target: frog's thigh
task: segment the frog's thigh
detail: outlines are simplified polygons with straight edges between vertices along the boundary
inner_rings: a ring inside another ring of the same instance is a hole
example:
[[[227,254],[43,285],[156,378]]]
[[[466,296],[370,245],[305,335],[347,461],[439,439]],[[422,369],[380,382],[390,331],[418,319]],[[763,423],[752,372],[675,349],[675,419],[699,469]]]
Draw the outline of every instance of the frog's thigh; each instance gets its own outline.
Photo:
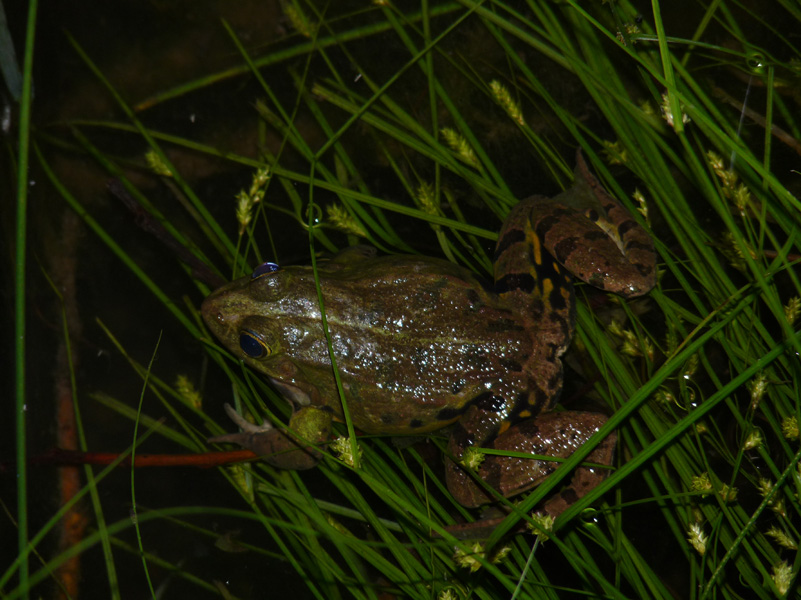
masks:
[[[497,437],[490,446],[494,449],[566,458],[587,441],[607,420],[606,415],[584,412],[563,411],[556,413],[546,413],[536,418],[520,422]],[[551,461],[488,455],[479,470],[479,476],[488,484],[504,496],[510,497],[535,487],[557,468],[560,463]],[[571,504],[584,495],[606,477],[608,470],[579,467],[574,473],[569,485],[544,505],[544,510],[553,516],[557,516]],[[451,464],[448,469],[449,479],[458,480],[458,486],[452,486],[449,480],[449,488],[459,502],[467,506],[478,506],[493,500],[492,496],[471,480],[467,474],[455,465]],[[587,461],[602,464],[611,464],[617,435],[612,432],[589,456]],[[451,472],[459,470],[460,478]]]
[[[567,458],[597,432],[607,420],[606,416],[598,413],[564,411],[544,414],[537,418],[524,421],[511,428],[498,437],[491,446],[496,449]],[[482,465],[479,473],[483,479],[505,496],[512,496],[536,486],[559,466],[559,462],[491,456]],[[578,467],[574,473],[569,485],[558,494],[547,501],[543,508],[548,513],[555,517],[593,488],[609,474],[609,469],[594,469],[590,467]],[[612,433],[588,456],[587,462],[610,465],[612,461],[617,434]]]

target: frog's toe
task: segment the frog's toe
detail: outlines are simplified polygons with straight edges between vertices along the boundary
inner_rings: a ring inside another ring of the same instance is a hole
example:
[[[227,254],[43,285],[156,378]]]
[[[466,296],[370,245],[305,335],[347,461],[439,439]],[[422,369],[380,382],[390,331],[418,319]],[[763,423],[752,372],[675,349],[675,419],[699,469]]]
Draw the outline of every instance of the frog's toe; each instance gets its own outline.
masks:
[[[242,416],[229,404],[225,402],[224,406],[224,410],[231,420],[244,432],[248,434],[254,435],[267,432],[275,428],[268,421],[264,420],[261,425],[256,425],[248,421]],[[227,436],[219,436],[223,438]]]
[[[316,466],[320,457],[320,452],[308,446],[301,446],[282,432],[274,428],[267,431],[263,431],[256,433],[239,432],[212,437],[206,440],[210,443],[232,443],[251,451],[260,456],[267,463],[280,469],[305,470]]]
[[[269,464],[282,469],[303,470],[315,467],[320,457],[320,452],[309,446],[302,446],[266,421],[259,426],[250,423],[235,411],[228,403],[224,407],[228,416],[244,431],[208,438],[208,443],[232,443],[249,450],[258,455]]]

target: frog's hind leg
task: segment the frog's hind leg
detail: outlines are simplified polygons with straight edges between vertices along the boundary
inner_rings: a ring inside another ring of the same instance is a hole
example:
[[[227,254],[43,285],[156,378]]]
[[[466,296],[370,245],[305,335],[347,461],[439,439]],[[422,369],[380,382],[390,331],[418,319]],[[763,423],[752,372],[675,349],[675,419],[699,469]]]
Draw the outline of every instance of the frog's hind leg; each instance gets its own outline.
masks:
[[[518,398],[514,408],[516,420],[548,410],[557,403],[562,387],[562,369],[561,358],[572,339],[575,323],[575,298],[572,280],[566,269],[541,245],[542,233],[537,231],[535,221],[546,210],[549,199],[542,197],[532,197],[513,208],[502,229],[496,249],[495,266],[495,289],[504,304],[514,310],[523,325],[532,335],[527,357],[521,368],[525,383],[521,389],[527,389],[527,396],[522,400]]]
[[[509,428],[486,446],[491,449],[564,459],[570,456],[593,436],[607,420],[606,416],[596,413],[569,411],[545,413],[538,418],[523,421]],[[493,454],[486,456],[476,475],[503,497],[511,497],[537,486],[559,467],[560,462],[535,458],[519,458]],[[609,474],[610,470],[602,467],[579,466],[574,473],[569,484],[543,504],[541,510],[555,518],[576,501],[595,487]],[[474,507],[491,502],[496,499],[495,494],[481,486],[458,466],[454,464],[448,466],[448,486],[458,501],[465,506]],[[616,441],[616,435],[613,431],[587,456],[587,462],[602,465],[611,465]]]
[[[542,212],[532,218],[544,247],[574,275],[597,288],[629,297],[645,294],[655,286],[657,271],[653,241],[649,234],[632,216],[625,206],[606,191],[589,169],[580,152],[578,152],[573,186],[550,200],[550,205],[540,204]]]
[[[567,458],[588,441],[607,422],[607,417],[599,413],[572,411],[547,413],[536,419],[522,422],[496,438],[492,446],[496,450],[523,452],[552,457]],[[616,432],[612,432],[586,457],[585,462],[602,466],[579,466],[573,473],[569,483],[540,506],[541,511],[555,518],[604,480],[612,471],[608,467],[612,465],[617,437]],[[562,464],[551,460],[517,459],[496,455],[481,465],[480,476],[506,496],[511,496],[537,486]]]
[[[495,251],[494,271],[495,275],[495,291],[507,305],[514,308],[518,313],[531,318],[537,330],[541,332],[543,324],[551,324],[559,329],[558,333],[567,341],[572,337],[575,316],[573,284],[570,274],[542,244],[544,231],[537,231],[537,223],[552,201],[542,196],[534,196],[517,204],[504,222]]]

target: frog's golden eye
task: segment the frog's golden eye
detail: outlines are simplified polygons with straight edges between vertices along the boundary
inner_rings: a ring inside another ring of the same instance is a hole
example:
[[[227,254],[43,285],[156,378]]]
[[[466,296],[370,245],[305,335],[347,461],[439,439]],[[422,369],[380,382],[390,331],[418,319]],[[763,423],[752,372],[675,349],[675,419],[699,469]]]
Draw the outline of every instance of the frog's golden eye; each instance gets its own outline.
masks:
[[[246,356],[255,359],[263,358],[271,354],[271,349],[261,338],[258,334],[250,330],[243,330],[240,334],[239,341],[240,347]]]
[[[259,278],[263,276],[280,270],[280,266],[275,263],[270,262],[266,262],[255,268],[251,275],[251,281]]]

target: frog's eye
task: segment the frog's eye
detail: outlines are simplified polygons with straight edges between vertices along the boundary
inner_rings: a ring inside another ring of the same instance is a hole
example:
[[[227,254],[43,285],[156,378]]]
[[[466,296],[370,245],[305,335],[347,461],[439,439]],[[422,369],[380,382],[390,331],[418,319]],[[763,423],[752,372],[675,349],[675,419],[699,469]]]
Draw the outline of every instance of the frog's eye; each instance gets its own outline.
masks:
[[[250,330],[243,330],[240,334],[239,342],[241,350],[249,357],[255,359],[263,358],[271,354],[271,349],[261,338],[258,334]]]
[[[257,279],[263,276],[280,270],[280,266],[275,263],[269,262],[265,262],[257,267],[251,274],[251,280]]]

